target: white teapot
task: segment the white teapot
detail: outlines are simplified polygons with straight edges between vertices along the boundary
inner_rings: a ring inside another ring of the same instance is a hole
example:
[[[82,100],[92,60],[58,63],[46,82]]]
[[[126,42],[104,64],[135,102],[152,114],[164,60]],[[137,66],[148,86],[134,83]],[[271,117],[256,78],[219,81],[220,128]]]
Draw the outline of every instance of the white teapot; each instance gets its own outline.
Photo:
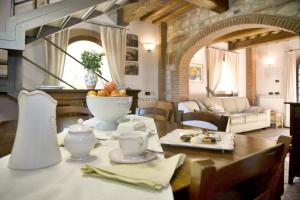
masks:
[[[94,134],[93,133],[93,129],[89,127],[83,125],[83,120],[79,119],[77,123],[78,124],[70,125],[68,133],[64,140],[64,144],[66,148],[70,153],[71,154],[71,158],[75,160],[83,160],[88,158],[90,152],[93,148],[96,142],[96,139]]]

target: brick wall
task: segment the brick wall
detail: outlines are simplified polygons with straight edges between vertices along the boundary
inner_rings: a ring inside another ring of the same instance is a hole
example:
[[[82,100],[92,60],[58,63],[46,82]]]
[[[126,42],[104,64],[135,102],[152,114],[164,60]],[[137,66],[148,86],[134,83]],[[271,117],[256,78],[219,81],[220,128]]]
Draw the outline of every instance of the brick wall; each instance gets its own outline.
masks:
[[[166,95],[165,93],[166,91],[166,73],[167,55],[167,25],[166,23],[162,23],[160,24],[161,40],[161,44],[160,42],[161,47],[157,49],[160,49],[160,61],[158,71],[158,82],[159,80],[158,87],[158,98],[162,100],[164,100]]]
[[[283,30],[291,31],[300,34],[300,13],[296,11],[300,8],[300,4],[295,4],[295,2],[280,0],[276,1],[274,5],[274,0],[240,0],[235,4],[226,12],[221,14],[217,14],[211,11],[199,8],[192,11],[172,23],[168,24],[167,44],[168,62],[167,62],[164,87],[158,87],[164,90],[166,99],[173,101],[187,99],[189,95],[188,66],[193,55],[201,48],[212,43],[217,38],[225,34],[240,30],[247,28],[272,27],[277,27]]]
[[[255,106],[256,104],[256,49],[254,48],[246,48],[246,95],[249,101],[250,105]]]

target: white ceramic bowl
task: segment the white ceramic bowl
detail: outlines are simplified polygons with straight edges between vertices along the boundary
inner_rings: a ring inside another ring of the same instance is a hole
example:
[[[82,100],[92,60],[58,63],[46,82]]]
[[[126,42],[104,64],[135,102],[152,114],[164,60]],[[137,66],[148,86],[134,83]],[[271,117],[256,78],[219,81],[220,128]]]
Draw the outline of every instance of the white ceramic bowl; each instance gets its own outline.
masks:
[[[130,108],[132,103],[132,98],[131,96],[119,97],[111,97],[91,96],[87,96],[86,99],[88,108],[92,115],[102,123],[101,125],[95,127],[95,128],[103,130],[115,130],[118,124],[117,124],[116,120],[120,119],[121,118],[130,112]]]

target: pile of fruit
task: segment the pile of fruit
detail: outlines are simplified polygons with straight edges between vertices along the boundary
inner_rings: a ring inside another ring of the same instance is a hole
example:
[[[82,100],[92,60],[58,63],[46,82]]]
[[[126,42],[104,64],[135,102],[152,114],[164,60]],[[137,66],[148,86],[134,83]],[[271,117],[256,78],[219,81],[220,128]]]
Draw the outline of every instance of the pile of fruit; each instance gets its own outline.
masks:
[[[121,97],[126,96],[126,90],[117,90],[117,87],[115,83],[113,82],[109,82],[104,85],[104,89],[103,90],[95,91],[93,90],[88,92],[87,95],[88,96],[104,96]]]

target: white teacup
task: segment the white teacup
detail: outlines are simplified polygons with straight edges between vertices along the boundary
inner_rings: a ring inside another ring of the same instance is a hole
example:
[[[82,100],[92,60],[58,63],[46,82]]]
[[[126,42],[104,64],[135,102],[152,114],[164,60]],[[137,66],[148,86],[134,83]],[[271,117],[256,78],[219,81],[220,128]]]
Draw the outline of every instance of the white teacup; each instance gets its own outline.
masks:
[[[147,150],[148,142],[148,136],[147,138],[148,133],[147,132],[139,131],[132,131],[130,132],[124,132],[120,134],[119,141],[120,148],[124,156],[131,157],[138,156],[145,152],[146,148]]]

